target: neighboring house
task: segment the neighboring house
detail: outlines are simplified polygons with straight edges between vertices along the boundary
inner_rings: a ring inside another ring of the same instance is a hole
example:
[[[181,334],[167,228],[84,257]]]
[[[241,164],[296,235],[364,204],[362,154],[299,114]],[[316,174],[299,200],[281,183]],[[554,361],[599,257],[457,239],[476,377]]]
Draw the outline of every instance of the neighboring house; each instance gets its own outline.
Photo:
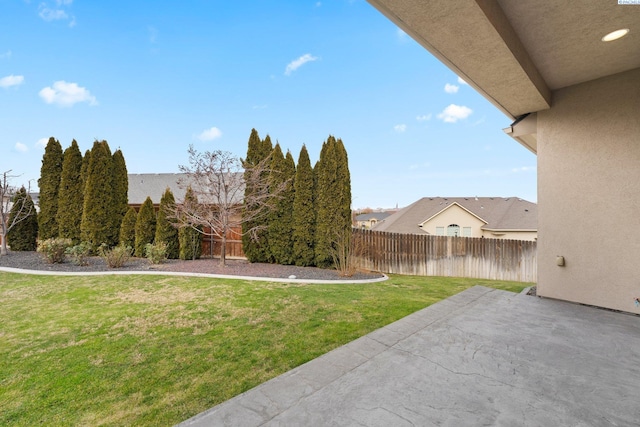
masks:
[[[162,196],[166,189],[170,188],[176,201],[180,201],[184,199],[186,189],[182,189],[178,183],[180,179],[186,179],[187,175],[182,173],[146,173],[144,174],[128,174],[128,204],[138,210],[148,196],[150,197],[155,207],[158,207]]]
[[[538,272],[537,295],[640,314],[640,228],[637,223],[640,207],[640,119],[640,5],[630,1],[603,0],[583,2],[535,0],[458,0],[367,0],[506,115],[506,133],[537,155],[538,183]],[[627,35],[612,42],[606,36],[618,30]]]
[[[156,210],[159,209],[160,200],[168,187],[173,194],[175,199],[178,203],[183,201],[186,191],[182,182],[188,182],[188,175],[183,173],[148,173],[144,174],[128,174],[128,204],[138,210],[147,198],[150,197]],[[240,239],[241,233],[240,229],[232,230],[227,238],[226,255],[227,258],[244,258],[244,254],[242,248],[242,243]],[[206,234],[203,241],[202,248],[202,252],[203,256],[218,256],[220,251],[219,238]]]
[[[461,198],[425,197],[402,209],[387,218],[376,226],[373,230],[409,234],[426,234],[446,236],[476,237],[533,241],[537,239],[537,204],[515,197],[506,198],[494,197],[473,197]]]
[[[360,214],[355,217],[356,225],[359,228],[370,229],[380,222],[388,217],[393,213],[389,212],[372,212],[370,213]]]

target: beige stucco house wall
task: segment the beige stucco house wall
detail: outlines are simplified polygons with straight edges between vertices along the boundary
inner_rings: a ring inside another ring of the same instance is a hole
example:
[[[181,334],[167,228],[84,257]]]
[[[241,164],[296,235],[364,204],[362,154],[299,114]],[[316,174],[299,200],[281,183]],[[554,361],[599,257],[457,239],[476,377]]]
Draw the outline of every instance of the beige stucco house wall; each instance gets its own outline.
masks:
[[[513,121],[504,131],[538,156],[538,295],[621,310],[640,314],[640,122],[640,5],[630,2],[597,0],[582,2],[531,0],[367,0],[474,88]],[[565,266],[557,266],[557,257],[564,257]]]
[[[483,229],[483,237],[488,238],[501,239],[522,240],[533,241],[537,241],[538,237],[538,233],[536,231],[514,230],[493,230]]]
[[[456,225],[460,228],[458,236],[471,237],[483,237],[483,231],[481,228],[486,223],[459,205],[454,203],[443,210],[434,216],[429,218],[419,225],[422,230],[433,235],[447,235],[449,225]],[[467,234],[465,229],[469,229],[470,235],[465,235]]]
[[[538,112],[538,190],[539,194],[538,295],[640,313],[634,299],[640,296],[640,69],[629,71],[559,90],[553,93],[553,106],[549,110]],[[556,256],[564,256],[566,263],[564,267],[556,266]]]
[[[492,230],[485,228],[486,222],[471,212],[456,203],[454,203],[432,217],[427,219],[419,225],[420,229],[432,235],[450,235],[449,226],[454,225],[459,226],[459,236],[466,237],[520,240],[534,241],[538,239],[536,230]]]

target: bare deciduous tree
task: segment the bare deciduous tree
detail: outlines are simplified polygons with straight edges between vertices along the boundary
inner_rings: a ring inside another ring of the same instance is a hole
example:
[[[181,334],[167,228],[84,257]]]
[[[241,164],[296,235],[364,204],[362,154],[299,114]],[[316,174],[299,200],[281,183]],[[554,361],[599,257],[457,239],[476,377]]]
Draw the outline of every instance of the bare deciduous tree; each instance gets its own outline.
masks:
[[[189,149],[189,165],[179,167],[187,177],[179,181],[180,188],[190,187],[198,200],[190,202],[186,200],[177,201],[172,211],[167,214],[176,228],[188,226],[206,235],[219,237],[221,244],[220,263],[225,266],[227,238],[230,232],[239,230],[243,223],[263,218],[272,208],[272,203],[286,187],[270,189],[268,185],[268,173],[269,157],[256,165],[244,165],[242,160],[229,152],[220,150],[199,152],[191,145]],[[251,185],[255,192],[246,200],[244,194],[245,185]],[[245,231],[253,236],[257,235],[257,231],[266,227],[262,225]]]
[[[11,170],[3,172],[0,184],[0,226],[2,243],[0,247],[0,255],[7,255],[7,236],[10,230],[17,224],[29,217],[33,212],[33,205],[27,203],[27,198],[20,200],[18,206],[13,206],[13,197],[19,189],[11,185],[11,180],[19,175],[11,175]],[[13,207],[17,212],[10,223],[9,220],[12,208]],[[30,192],[30,188],[27,188],[27,195]]]

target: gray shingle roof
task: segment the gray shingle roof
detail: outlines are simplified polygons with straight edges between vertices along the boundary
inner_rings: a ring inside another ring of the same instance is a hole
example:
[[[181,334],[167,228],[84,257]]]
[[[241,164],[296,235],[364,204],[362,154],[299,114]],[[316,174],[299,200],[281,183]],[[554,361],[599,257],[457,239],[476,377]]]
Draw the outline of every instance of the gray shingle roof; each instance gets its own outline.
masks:
[[[180,188],[178,184],[178,179],[186,177],[186,174],[180,173],[149,173],[145,174],[128,174],[128,204],[141,205],[149,195],[154,204],[159,204],[162,196],[168,186],[170,188],[177,202],[184,199],[185,190]]]
[[[417,226],[455,203],[461,206],[487,223],[482,228],[492,230],[537,230],[537,204],[515,197],[504,198],[496,197],[424,197],[397,212],[375,226],[373,230],[412,234],[420,234],[424,232]]]
[[[356,216],[356,221],[367,221],[373,219],[375,219],[379,221],[383,220],[391,215],[391,213],[389,212],[372,212],[374,213],[361,214]]]

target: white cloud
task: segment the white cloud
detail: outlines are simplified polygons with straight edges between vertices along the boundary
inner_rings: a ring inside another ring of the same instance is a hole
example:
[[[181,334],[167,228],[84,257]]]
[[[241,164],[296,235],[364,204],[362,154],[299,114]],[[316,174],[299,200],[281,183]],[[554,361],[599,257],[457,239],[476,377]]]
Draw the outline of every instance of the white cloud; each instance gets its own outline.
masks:
[[[451,104],[442,111],[437,117],[447,123],[455,123],[459,120],[465,119],[474,112],[469,108],[465,106],[460,106],[453,104]]]
[[[394,130],[399,133],[405,132],[407,127],[406,124],[399,124],[394,126]]]
[[[15,145],[15,149],[20,152],[26,152],[28,151],[28,147],[24,144],[20,142],[17,142]]]
[[[537,167],[525,166],[524,167],[514,168],[510,171],[513,173],[530,172],[535,172]]]
[[[17,86],[23,83],[24,81],[24,77],[22,76],[9,75],[0,79],[0,87],[4,88],[8,88],[13,86]]]
[[[403,42],[408,40],[408,36],[406,32],[399,28],[396,30],[396,34],[399,40]]]
[[[98,104],[95,97],[85,88],[79,86],[75,83],[68,83],[64,81],[56,81],[53,85],[53,87],[44,87],[39,93],[40,97],[48,104],[56,104],[62,107],[69,107],[80,102],[87,102],[93,106]]]
[[[309,62],[315,61],[319,59],[318,57],[315,57],[310,54],[306,54],[294,60],[287,65],[284,74],[288,76],[289,75],[294,71],[295,71],[300,67],[306,63]]]
[[[64,10],[60,9],[51,9],[43,3],[39,6],[39,15],[43,20],[48,22],[56,20],[68,19],[68,16]]]
[[[457,93],[460,87],[452,84],[446,83],[444,89],[446,93],[453,94]]]
[[[59,20],[66,20],[70,18],[69,27],[74,27],[76,23],[75,15],[70,17],[64,9],[64,7],[70,6],[73,2],[73,0],[55,0],[55,7],[51,8],[49,6],[46,2],[39,3],[38,9],[40,18],[48,22]]]
[[[207,129],[202,132],[198,135],[197,134],[196,138],[202,141],[211,141],[215,139],[219,138],[222,136],[222,132],[216,127],[212,127],[209,129]]]
[[[416,117],[416,120],[419,121],[429,121],[431,119],[432,115],[430,112],[429,114],[421,115]]]
[[[36,146],[38,146],[42,148],[46,148],[46,146],[48,142],[49,138],[45,137],[46,138],[41,138],[36,142]]]
[[[462,85],[468,85],[468,83],[460,77],[458,77],[457,80],[458,83]]]
[[[10,50],[9,50],[4,53],[1,53],[0,55],[0,59],[10,59],[12,55],[12,51]]]
[[[318,1],[317,1],[315,5],[316,7],[320,7],[322,6],[322,2]]]

